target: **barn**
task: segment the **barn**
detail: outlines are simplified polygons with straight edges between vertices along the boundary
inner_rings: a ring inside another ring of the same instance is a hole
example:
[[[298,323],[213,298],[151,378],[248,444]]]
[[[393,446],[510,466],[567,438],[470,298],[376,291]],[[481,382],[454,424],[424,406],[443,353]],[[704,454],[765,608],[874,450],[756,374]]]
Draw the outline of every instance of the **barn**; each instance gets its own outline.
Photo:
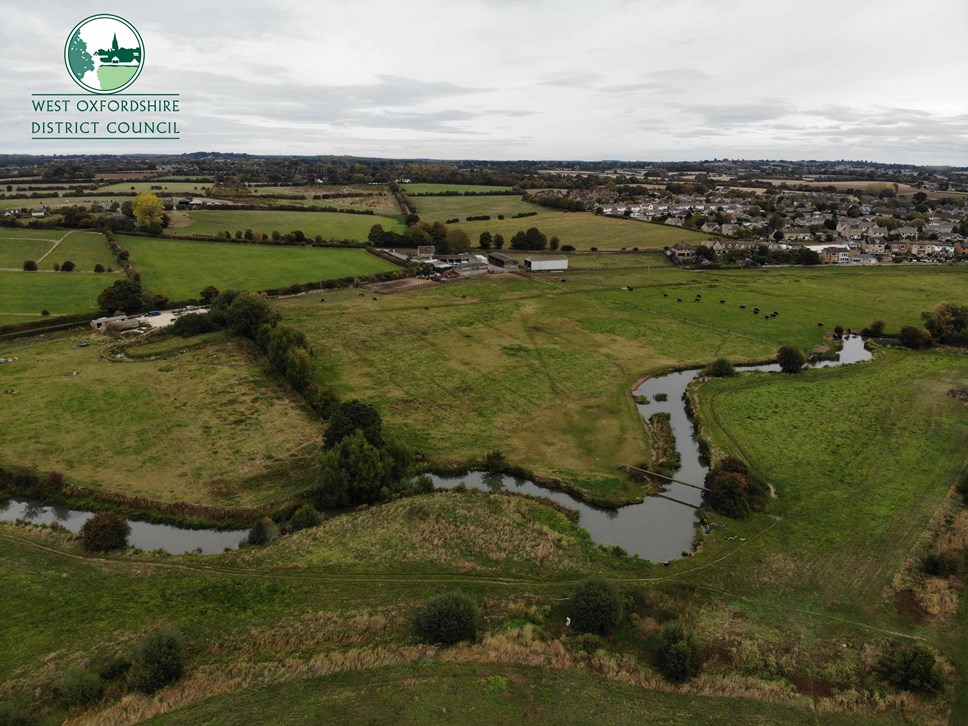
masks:
[[[545,271],[560,271],[568,269],[568,260],[567,256],[561,255],[549,255],[545,256],[525,257],[525,266],[527,270],[532,272]]]

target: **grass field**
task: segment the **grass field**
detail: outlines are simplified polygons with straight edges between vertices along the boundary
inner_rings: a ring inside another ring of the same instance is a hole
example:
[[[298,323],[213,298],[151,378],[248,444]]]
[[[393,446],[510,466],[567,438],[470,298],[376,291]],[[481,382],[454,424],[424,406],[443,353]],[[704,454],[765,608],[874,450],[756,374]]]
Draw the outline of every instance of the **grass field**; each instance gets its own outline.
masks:
[[[64,198],[60,197],[55,192],[54,195],[40,198],[14,199],[0,199],[0,210],[13,209],[31,209],[43,206],[47,206],[53,208],[57,208],[74,203],[80,204],[80,197]]]
[[[19,239],[6,239],[0,238],[0,269],[21,270],[24,262],[29,260],[36,261],[45,255],[51,248],[53,243],[45,240]]]
[[[415,197],[412,202],[422,220],[444,222],[449,219],[456,218],[463,224],[468,216],[490,215],[494,218],[502,214],[509,218],[518,213],[537,212],[539,216],[551,213],[553,211],[524,201],[518,196],[474,196],[470,197]],[[521,220],[525,222],[534,217]]]
[[[58,244],[39,265],[40,269],[53,269],[54,264],[61,264],[67,260],[74,261],[77,272],[93,272],[95,265],[101,264],[105,269],[118,266],[104,237],[101,233],[73,231],[64,236]]]
[[[398,269],[392,264],[361,249],[317,248],[206,242],[122,236],[118,240],[131,254],[131,260],[142,274],[144,284],[152,294],[164,294],[174,300],[194,299],[207,285],[214,285],[220,289],[243,289],[258,290],[312,281],[316,281]]]
[[[317,212],[255,211],[203,211],[189,211],[189,225],[182,227],[171,227],[165,232],[169,235],[217,235],[219,231],[227,229],[232,233],[249,229],[268,234],[278,230],[282,234],[299,229],[310,238],[320,234],[324,239],[366,241],[370,228],[375,224],[380,224],[387,230],[401,232],[405,229],[401,217]]]
[[[580,270],[584,268],[633,266],[644,265],[663,267],[673,267],[674,263],[668,256],[662,253],[650,252],[646,253],[624,252],[617,253],[592,253],[574,254],[566,253],[569,259],[569,270]],[[504,248],[501,252],[522,261],[526,258],[536,254],[532,252],[511,250]],[[546,253],[544,254],[561,254],[561,253]]]
[[[319,427],[285,389],[268,381],[242,344],[218,340],[195,347],[183,342],[170,358],[132,362],[110,362],[100,356],[103,341],[86,348],[74,348],[76,343],[91,339],[89,332],[57,335],[48,340],[28,339],[0,343],[0,357],[20,357],[20,361],[3,366],[4,388],[16,389],[16,396],[4,396],[4,415],[0,420],[0,462],[63,472],[74,483],[165,501],[229,504],[247,504],[272,500],[288,493],[285,486],[266,487],[260,478],[302,456],[317,445]]]
[[[250,187],[250,201],[259,202],[262,196],[273,194],[302,196],[301,200],[264,198],[260,201],[271,205],[276,204],[281,205],[298,204],[307,206],[332,207],[355,209],[371,209],[377,214],[392,216],[400,214],[400,208],[385,186],[357,185],[307,185],[305,186],[266,186]],[[327,194],[345,194],[356,195],[325,199],[313,199],[313,195],[324,195]]]
[[[736,360],[771,358],[780,345],[792,344],[809,350],[836,324],[859,328],[878,318],[887,319],[890,330],[919,320],[919,313],[942,300],[965,302],[966,270],[924,271],[909,268],[896,271],[803,270],[702,273],[674,270],[580,273],[532,278],[500,278],[372,299],[358,299],[353,291],[329,295],[323,307],[312,296],[280,302],[284,314],[317,344],[325,377],[345,395],[355,395],[374,402],[397,434],[436,461],[477,459],[494,449],[503,451],[511,461],[543,475],[559,477],[602,497],[634,497],[636,489],[614,471],[619,464],[647,460],[650,445],[629,393],[638,378],[672,366],[699,365],[721,354]],[[750,312],[754,304],[782,315],[768,322]],[[357,344],[362,337],[372,342],[363,349]],[[706,302],[690,302],[698,291]]]
[[[412,194],[420,194],[452,192],[477,192],[500,191],[510,191],[512,187],[502,186],[476,185],[464,184],[412,183],[401,184],[401,189],[407,193]]]
[[[0,271],[0,313],[24,313],[35,315],[46,309],[53,315],[95,311],[97,307],[97,298],[101,291],[120,278],[119,273],[92,274],[74,273]]]
[[[467,222],[463,221],[457,226],[465,231],[475,243],[482,231],[489,231],[493,234],[501,233],[509,244],[510,238],[517,232],[536,226],[549,237],[557,235],[562,245],[571,245],[580,250],[588,250],[592,248],[605,249],[659,248],[673,245],[680,241],[696,244],[709,239],[709,235],[676,227],[601,216],[583,212],[570,213],[528,205],[538,215],[526,218]]]
[[[120,182],[109,184],[99,187],[98,192],[133,192],[137,193],[148,192],[153,192],[161,196],[166,196],[176,194],[201,194],[210,188],[213,184],[204,182],[172,182],[159,180],[150,182]]]

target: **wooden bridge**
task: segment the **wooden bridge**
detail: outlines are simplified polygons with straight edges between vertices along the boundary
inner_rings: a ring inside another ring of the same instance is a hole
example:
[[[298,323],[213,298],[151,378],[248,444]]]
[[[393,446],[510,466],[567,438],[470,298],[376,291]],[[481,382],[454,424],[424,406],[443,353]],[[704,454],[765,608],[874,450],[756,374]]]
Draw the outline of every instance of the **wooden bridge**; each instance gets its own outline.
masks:
[[[665,475],[629,465],[623,465],[620,468],[628,472],[634,472],[661,479],[705,492],[710,491],[704,487],[681,481]],[[698,510],[699,506],[675,498],[662,493],[656,493],[653,495],[676,503]]]

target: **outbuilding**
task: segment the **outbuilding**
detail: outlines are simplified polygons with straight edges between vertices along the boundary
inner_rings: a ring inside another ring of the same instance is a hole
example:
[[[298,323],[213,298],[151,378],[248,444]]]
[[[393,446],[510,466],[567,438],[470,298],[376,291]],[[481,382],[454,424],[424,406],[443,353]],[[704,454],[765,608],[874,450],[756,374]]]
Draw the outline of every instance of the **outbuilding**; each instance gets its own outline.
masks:
[[[561,255],[550,255],[546,256],[525,257],[525,266],[527,270],[532,272],[543,271],[560,271],[568,269],[568,260],[567,256]]]
[[[508,255],[498,252],[493,252],[488,255],[488,262],[493,265],[505,269],[519,269],[519,263],[517,259]]]

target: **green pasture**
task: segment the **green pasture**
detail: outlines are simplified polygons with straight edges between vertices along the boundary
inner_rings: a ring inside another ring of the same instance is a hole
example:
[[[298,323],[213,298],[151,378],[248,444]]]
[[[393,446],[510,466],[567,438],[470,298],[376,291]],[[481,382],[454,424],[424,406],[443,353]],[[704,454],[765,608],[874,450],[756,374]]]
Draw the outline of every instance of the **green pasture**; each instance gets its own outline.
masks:
[[[25,313],[39,315],[45,308],[53,315],[87,312],[97,310],[97,298],[101,291],[120,278],[119,274],[103,274],[65,273],[49,271],[28,272],[16,271],[0,271],[0,313]]]
[[[448,192],[481,192],[510,191],[512,187],[504,186],[494,186],[484,185],[462,184],[430,183],[406,183],[400,185],[401,189],[408,194],[432,194]]]
[[[324,239],[366,241],[370,228],[375,224],[381,224],[385,230],[403,232],[405,228],[401,217],[320,212],[298,212],[255,210],[203,210],[188,212],[188,226],[170,227],[166,232],[170,236],[189,235],[216,235],[223,230],[229,230],[234,236],[235,232],[251,229],[255,232],[271,234],[274,230],[284,234],[298,229],[311,239],[320,234]]]
[[[213,284],[220,289],[242,289],[259,290],[312,281],[317,281],[398,269],[392,264],[361,249],[335,248],[321,248],[206,242],[160,238],[121,236],[118,242],[131,253],[131,261],[141,273],[144,285],[154,294],[166,294],[171,300],[195,299],[203,288]]]

